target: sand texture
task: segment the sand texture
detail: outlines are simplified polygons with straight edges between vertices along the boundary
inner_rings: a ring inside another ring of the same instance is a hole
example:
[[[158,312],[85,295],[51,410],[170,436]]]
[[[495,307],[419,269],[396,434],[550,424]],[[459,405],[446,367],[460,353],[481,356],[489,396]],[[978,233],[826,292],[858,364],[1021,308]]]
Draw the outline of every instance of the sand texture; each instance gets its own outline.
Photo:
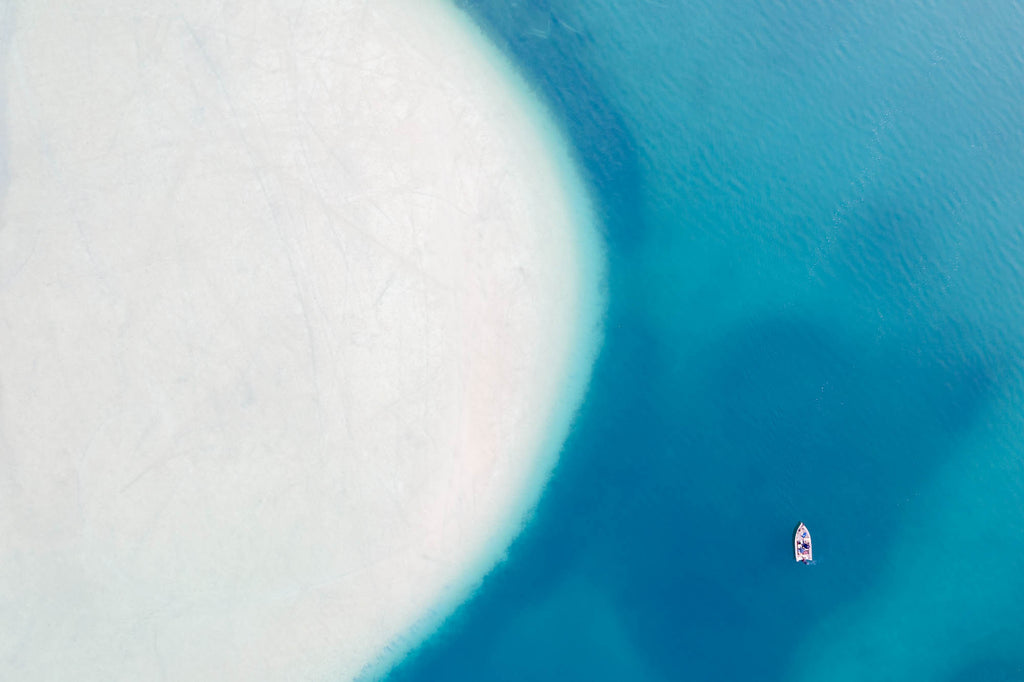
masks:
[[[3,53],[5,186],[0,206],[0,678],[14,680],[227,680],[346,679],[410,642],[410,628],[442,615],[497,557],[535,497],[581,392],[595,345],[597,281],[585,247],[591,228],[559,138],[503,63],[450,7],[433,2],[83,0],[64,3],[15,2],[7,8],[10,42]]]

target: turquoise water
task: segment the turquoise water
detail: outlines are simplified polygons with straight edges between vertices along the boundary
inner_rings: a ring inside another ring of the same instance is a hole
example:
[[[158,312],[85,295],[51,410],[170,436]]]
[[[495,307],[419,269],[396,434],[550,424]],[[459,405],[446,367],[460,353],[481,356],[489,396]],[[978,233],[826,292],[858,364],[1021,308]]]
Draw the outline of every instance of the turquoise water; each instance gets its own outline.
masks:
[[[516,64],[566,130],[598,202],[610,258],[607,333],[587,397],[553,477],[524,531],[478,592],[388,675],[388,680],[1024,680],[1024,383],[1024,9],[1018,3],[918,2],[817,3],[759,0],[734,5],[711,1],[466,0],[461,4]],[[817,564],[806,568],[792,561],[791,531],[802,520],[814,534]]]

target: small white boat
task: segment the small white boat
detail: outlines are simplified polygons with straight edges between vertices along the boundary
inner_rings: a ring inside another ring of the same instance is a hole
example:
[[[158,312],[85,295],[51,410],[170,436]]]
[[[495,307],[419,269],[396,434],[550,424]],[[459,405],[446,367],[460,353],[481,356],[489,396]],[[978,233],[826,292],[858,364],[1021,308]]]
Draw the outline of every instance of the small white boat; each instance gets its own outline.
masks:
[[[797,562],[810,563],[813,559],[811,539],[810,533],[804,524],[800,523],[795,533],[794,542],[794,546],[795,558]]]

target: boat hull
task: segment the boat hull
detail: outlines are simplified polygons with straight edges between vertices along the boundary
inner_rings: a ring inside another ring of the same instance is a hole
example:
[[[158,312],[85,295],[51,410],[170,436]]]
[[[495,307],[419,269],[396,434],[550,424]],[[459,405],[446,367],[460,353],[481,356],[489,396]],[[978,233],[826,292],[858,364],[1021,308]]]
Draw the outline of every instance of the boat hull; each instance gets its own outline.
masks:
[[[805,563],[809,563],[813,561],[813,553],[810,533],[804,524],[800,523],[794,535],[794,554],[797,562]]]

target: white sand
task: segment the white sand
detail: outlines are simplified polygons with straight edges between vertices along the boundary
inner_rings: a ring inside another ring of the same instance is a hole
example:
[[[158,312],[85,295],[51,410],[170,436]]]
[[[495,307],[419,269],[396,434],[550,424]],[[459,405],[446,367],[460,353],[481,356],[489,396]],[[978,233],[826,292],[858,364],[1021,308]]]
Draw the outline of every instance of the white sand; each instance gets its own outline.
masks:
[[[599,305],[596,238],[561,141],[506,65],[452,8],[430,0],[227,0],[81,0],[59,3],[14,0],[12,39],[0,61],[4,68],[9,182],[0,208],[0,680],[255,680],[346,679],[400,649],[454,605],[498,557],[536,497],[578,402],[595,352]]]

